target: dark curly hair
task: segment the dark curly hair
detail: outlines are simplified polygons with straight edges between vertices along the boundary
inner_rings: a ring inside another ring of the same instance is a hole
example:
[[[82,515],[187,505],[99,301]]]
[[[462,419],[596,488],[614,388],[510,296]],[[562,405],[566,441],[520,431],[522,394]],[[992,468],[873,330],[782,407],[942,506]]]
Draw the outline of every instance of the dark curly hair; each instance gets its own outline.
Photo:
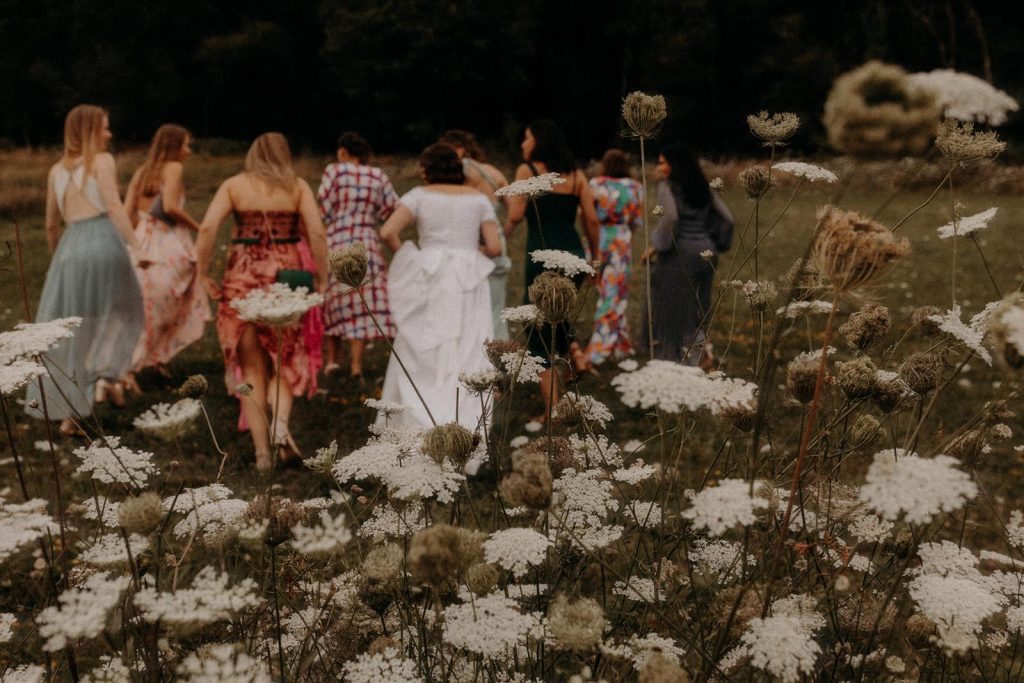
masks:
[[[429,184],[449,184],[460,185],[464,184],[465,180],[462,162],[459,158],[454,148],[447,144],[441,143],[435,143],[424,149],[420,156],[419,161],[423,171],[425,182]]]
[[[536,142],[530,161],[544,163],[548,171],[567,175],[572,173],[578,168],[564,136],[560,128],[552,120],[542,119],[530,123],[527,127],[533,136]]]
[[[468,131],[455,129],[447,131],[439,137],[438,142],[448,144],[455,148],[462,147],[465,151],[465,155],[471,159],[480,162],[486,162],[486,156],[479,144],[474,134]]]
[[[613,148],[606,151],[601,160],[601,174],[613,178],[626,178],[630,176],[630,164],[628,155],[622,150],[617,148]]]
[[[343,148],[352,156],[356,158],[361,164],[365,164],[369,159],[372,154],[372,150],[371,146],[367,140],[357,133],[350,131],[346,131],[337,139],[337,147],[339,150]]]
[[[681,194],[687,204],[695,208],[701,208],[707,206],[711,201],[710,187],[697,158],[693,151],[684,144],[676,142],[667,145],[660,151],[672,169],[668,180],[676,193]]]

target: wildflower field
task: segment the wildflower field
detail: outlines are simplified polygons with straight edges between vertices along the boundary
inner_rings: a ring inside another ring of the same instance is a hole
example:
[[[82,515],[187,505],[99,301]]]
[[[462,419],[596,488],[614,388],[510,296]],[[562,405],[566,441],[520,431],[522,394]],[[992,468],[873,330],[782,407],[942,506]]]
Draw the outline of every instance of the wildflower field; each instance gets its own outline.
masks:
[[[1024,667],[1024,526],[1018,381],[1024,344],[1024,303],[1010,295],[1024,284],[1024,256],[1015,229],[1024,201],[1011,191],[1023,173],[957,150],[901,163],[818,159],[838,180],[783,162],[772,143],[763,158],[707,165],[737,221],[733,249],[719,260],[710,323],[716,373],[646,360],[646,353],[573,381],[550,426],[530,433],[526,422],[541,409],[535,384],[497,356],[492,376],[466,380],[492,415],[475,435],[445,424],[423,433],[369,427],[378,413],[364,402],[375,397],[388,357],[383,343],[368,352],[364,386],[342,377],[325,380],[313,400],[297,402],[291,426],[308,466],[264,475],[254,470],[250,438],[236,429],[238,403],[226,393],[214,328],[172,363],[173,380],[143,374],[144,394],[122,410],[100,407],[89,441],[63,439],[27,417],[5,384],[0,511],[0,679],[123,680],[577,681],[1018,679]],[[41,224],[46,170],[58,154],[12,152],[0,164],[0,207],[19,222],[27,303],[35,307],[49,261]],[[188,208],[199,217],[220,181],[241,169],[243,158],[199,152],[187,166]],[[18,260],[12,250],[0,260],[0,332],[26,319]],[[644,279],[642,233],[635,236],[629,315],[638,340]],[[521,304],[525,232],[520,228],[508,245],[514,260],[509,305]],[[381,160],[400,193],[418,184],[415,158]],[[589,337],[594,294],[587,284],[571,312],[581,339]],[[296,168],[315,187],[327,158],[300,156]],[[3,355],[18,339],[0,337],[0,365],[12,368],[33,353]],[[177,403],[165,419],[135,420],[157,403]],[[462,477],[462,465],[472,454],[487,460],[477,477]],[[125,178],[142,158],[131,152],[117,157]],[[0,238],[14,249],[13,223],[3,221]]]

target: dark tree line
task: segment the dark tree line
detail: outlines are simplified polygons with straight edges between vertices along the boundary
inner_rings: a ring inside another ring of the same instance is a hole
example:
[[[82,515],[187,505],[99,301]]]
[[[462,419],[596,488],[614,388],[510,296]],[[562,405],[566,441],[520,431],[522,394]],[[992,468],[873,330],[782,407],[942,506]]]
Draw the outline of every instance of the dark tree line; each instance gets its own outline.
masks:
[[[807,123],[793,145],[809,151],[824,144],[819,116],[833,77],[873,56],[915,70],[952,67],[985,77],[1020,99],[1024,92],[1021,69],[1024,31],[1013,4],[962,0],[835,0],[826,3],[785,0],[637,0],[633,2],[544,0],[335,0],[282,2],[278,0],[36,0],[0,0],[0,138],[12,146],[59,143],[63,116],[76,103],[88,101],[109,107],[119,138],[143,142],[160,123],[176,120],[202,137],[244,140],[268,128],[282,130],[301,146],[328,150],[341,129],[360,129],[383,151],[413,151],[450,126],[468,128],[495,144],[513,149],[523,126],[532,118],[551,117],[563,124],[577,153],[592,156],[618,137],[617,105],[624,94],[637,88],[666,95],[671,110],[667,133],[709,153],[750,151],[755,146],[745,130],[744,115],[761,109],[797,111]]]

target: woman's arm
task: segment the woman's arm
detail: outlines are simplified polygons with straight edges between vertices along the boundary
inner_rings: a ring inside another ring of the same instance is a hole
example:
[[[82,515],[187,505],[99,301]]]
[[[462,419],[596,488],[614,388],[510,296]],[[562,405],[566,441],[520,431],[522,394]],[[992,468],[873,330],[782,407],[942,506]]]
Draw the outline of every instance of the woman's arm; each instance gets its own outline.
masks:
[[[506,236],[510,236],[518,224],[524,219],[527,205],[527,200],[523,197],[517,196],[515,197],[506,197],[506,204],[508,213],[505,225],[505,232]],[[532,176],[529,168],[526,164],[522,164],[517,168],[515,180],[524,180]]]
[[[163,180],[162,189],[162,201],[164,212],[177,223],[183,224],[195,231],[199,230],[200,226],[183,207],[183,192],[184,188],[183,177],[183,164],[179,162],[166,162],[162,171]]]
[[[327,270],[327,249],[326,232],[319,211],[316,200],[309,185],[304,180],[300,180],[300,197],[299,212],[306,230],[310,248],[317,267],[317,290],[321,292],[325,291],[328,283]]]
[[[212,253],[219,228],[232,209],[233,205],[230,194],[230,179],[221,184],[207,210],[199,229],[196,243],[197,273],[200,281],[210,297],[217,300],[221,296],[219,287],[210,276],[209,272],[211,264]]]
[[[655,205],[660,205],[663,212],[651,234],[651,247],[658,252],[665,252],[671,249],[675,241],[674,232],[678,216],[675,200],[666,182],[662,182],[658,186]]]
[[[597,258],[599,251],[600,222],[597,215],[594,200],[593,190],[582,171],[576,171],[578,177],[579,197],[583,215],[585,235],[593,258]]]
[[[112,155],[108,153],[102,153],[96,156],[94,164],[99,192],[109,217],[120,234],[125,243],[133,252],[138,250],[139,246],[135,238],[133,228],[121,199],[117,183],[116,170],[116,164]]]
[[[403,230],[414,222],[415,217],[412,211],[400,202],[397,207],[382,227],[380,231],[380,237],[388,246],[393,252],[397,252],[401,246],[401,242],[400,235]]]
[[[500,255],[502,251],[502,247],[496,220],[487,220],[481,224],[481,232],[483,239],[483,244],[481,247],[482,252],[487,256],[492,258]]]
[[[133,226],[137,225],[139,217],[138,214],[138,185],[141,173],[139,168],[133,175],[131,179],[125,195],[125,209],[130,221]]]
[[[55,194],[53,177],[56,166],[51,169],[47,182],[47,192],[45,210],[45,234],[48,246],[51,253],[56,249],[60,236],[60,228],[61,220],[60,211]]]

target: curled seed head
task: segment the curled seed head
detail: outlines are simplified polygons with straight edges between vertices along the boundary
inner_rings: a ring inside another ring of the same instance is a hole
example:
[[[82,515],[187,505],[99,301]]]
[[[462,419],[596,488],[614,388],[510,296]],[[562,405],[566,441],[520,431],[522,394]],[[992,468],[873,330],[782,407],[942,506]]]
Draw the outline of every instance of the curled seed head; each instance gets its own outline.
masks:
[[[577,293],[576,288],[572,281],[566,277],[552,271],[545,271],[538,276],[530,286],[528,292],[530,303],[534,304],[542,313],[547,321],[554,323],[562,322],[567,319],[576,300]]]
[[[339,250],[332,250],[329,254],[329,268],[331,273],[336,280],[350,287],[355,288],[361,287],[366,282],[368,269],[368,253],[364,242],[354,242]]]

